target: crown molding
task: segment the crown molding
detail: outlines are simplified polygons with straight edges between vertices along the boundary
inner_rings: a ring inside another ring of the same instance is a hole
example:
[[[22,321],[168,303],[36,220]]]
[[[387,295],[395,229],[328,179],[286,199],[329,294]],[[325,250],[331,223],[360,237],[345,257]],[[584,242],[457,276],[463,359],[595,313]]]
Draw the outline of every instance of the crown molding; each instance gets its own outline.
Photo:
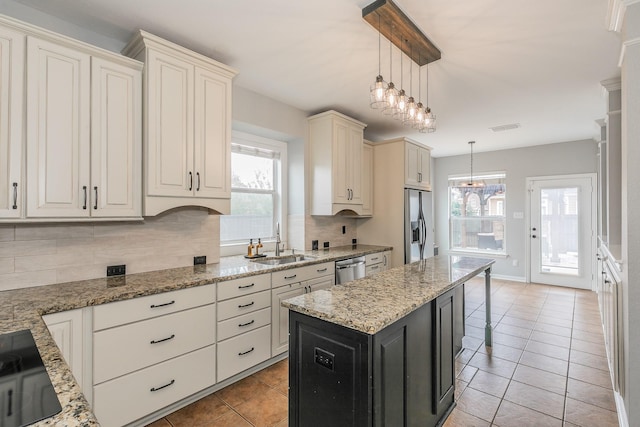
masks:
[[[640,0],[609,0],[606,21],[607,26],[610,31],[621,32],[625,14],[627,7],[640,2]]]
[[[615,77],[617,78],[613,78],[601,81],[600,83],[602,86],[605,91],[610,92],[617,90],[621,90],[621,78],[619,77]]]
[[[627,40],[623,42],[621,47],[621,51],[618,63],[618,67],[622,67],[624,60],[627,48],[640,44],[640,37],[638,37],[633,39]],[[640,1],[637,2],[640,3]]]

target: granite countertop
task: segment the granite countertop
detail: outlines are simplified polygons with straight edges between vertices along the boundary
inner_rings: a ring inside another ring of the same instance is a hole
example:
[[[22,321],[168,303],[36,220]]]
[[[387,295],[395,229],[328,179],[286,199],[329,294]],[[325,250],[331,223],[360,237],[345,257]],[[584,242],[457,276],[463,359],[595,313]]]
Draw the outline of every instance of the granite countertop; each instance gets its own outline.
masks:
[[[69,426],[86,426],[99,425],[88,403],[42,319],[42,315],[181,289],[198,286],[254,275],[364,255],[393,249],[387,246],[356,245],[296,253],[314,258],[278,266],[269,266],[249,261],[242,256],[222,257],[219,263],[163,270],[109,278],[102,278],[0,292],[0,334],[25,329],[30,329],[62,407],[60,414],[34,424],[38,426],[62,425]]]
[[[391,269],[369,277],[353,281],[341,286],[335,286],[329,289],[316,291],[283,301],[281,305],[295,311],[368,334],[374,334],[447,291],[484,271],[496,261],[491,259],[451,256],[438,256]]]

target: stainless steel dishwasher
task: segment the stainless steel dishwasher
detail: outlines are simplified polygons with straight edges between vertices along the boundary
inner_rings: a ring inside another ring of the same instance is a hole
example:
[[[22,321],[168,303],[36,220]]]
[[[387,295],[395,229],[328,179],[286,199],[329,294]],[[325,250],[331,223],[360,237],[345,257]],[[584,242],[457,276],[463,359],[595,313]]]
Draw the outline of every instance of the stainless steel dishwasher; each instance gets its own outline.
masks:
[[[365,256],[357,257],[335,262],[336,268],[336,284],[343,284],[353,280],[365,277]]]

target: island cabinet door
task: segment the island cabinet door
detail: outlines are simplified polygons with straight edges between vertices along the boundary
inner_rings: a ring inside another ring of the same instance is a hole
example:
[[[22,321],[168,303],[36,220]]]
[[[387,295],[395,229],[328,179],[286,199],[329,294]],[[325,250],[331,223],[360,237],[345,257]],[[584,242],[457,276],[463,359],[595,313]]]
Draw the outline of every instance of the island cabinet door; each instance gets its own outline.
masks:
[[[433,395],[433,349],[432,304],[427,304],[377,333],[373,339],[373,408],[374,426],[435,426],[439,420],[432,409]]]
[[[435,362],[434,400],[433,405],[434,409],[439,418],[447,412],[453,403],[454,397],[455,366],[454,357],[455,300],[454,295],[454,290],[451,290],[435,299],[433,312],[434,336]]]
[[[289,427],[324,426],[372,426],[370,407],[371,399],[369,360],[369,348],[371,336],[321,320],[291,311],[290,320],[289,375],[290,379],[289,402]]]

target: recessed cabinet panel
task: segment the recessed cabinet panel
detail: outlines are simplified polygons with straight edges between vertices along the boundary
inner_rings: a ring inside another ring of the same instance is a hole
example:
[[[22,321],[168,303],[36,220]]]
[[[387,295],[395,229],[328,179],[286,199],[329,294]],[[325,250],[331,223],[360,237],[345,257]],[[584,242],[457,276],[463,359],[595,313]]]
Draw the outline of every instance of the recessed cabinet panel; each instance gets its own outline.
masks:
[[[140,123],[141,111],[141,72],[136,70],[98,58],[92,58],[92,97],[91,182],[92,216],[111,217],[141,215],[141,129]]]
[[[349,131],[347,124],[337,120],[333,125],[333,146],[332,150],[333,162],[333,203],[348,203],[350,198],[349,189],[348,169]]]
[[[0,218],[19,218],[23,210],[23,185],[21,177],[22,169],[22,135],[24,87],[23,81],[24,69],[24,35],[4,28],[0,28]]]
[[[201,68],[196,68],[195,85],[196,85],[195,98],[196,105],[195,112],[195,187],[197,197],[230,197],[230,151],[227,142],[230,129],[227,113],[230,109],[230,81],[219,77]]]
[[[89,174],[90,86],[90,55],[32,37],[28,37],[27,42],[27,151],[28,203],[27,216],[34,217],[56,216],[75,217],[89,217],[90,178]]]
[[[148,138],[155,143],[150,144],[146,160],[148,169],[147,176],[147,190],[149,195],[170,196],[183,196],[192,194],[193,185],[192,154],[193,146],[193,84],[194,66],[157,51],[149,50],[148,71],[148,93],[149,101],[146,106],[148,122]]]

